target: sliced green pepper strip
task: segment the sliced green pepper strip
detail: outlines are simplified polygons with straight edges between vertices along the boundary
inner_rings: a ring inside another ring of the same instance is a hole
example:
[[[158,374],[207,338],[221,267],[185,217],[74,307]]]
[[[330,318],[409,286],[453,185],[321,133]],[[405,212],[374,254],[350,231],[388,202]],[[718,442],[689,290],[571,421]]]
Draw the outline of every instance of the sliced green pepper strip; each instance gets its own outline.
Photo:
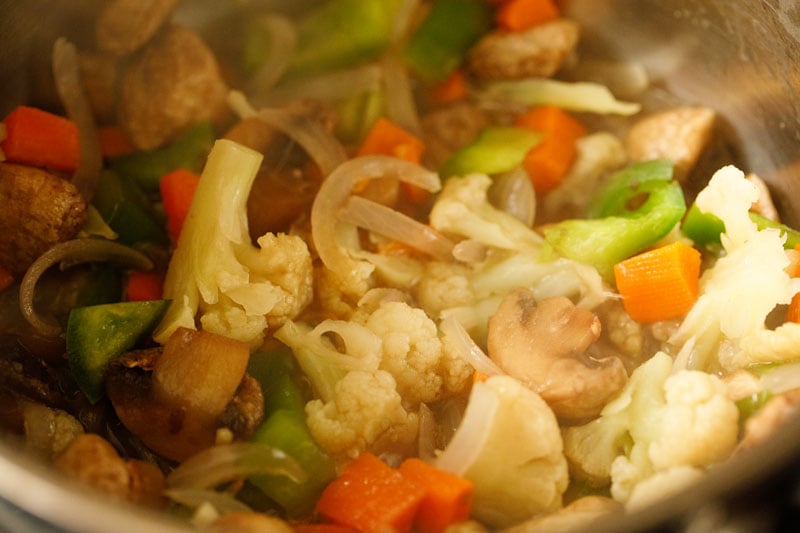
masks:
[[[435,83],[443,80],[459,67],[468,51],[493,25],[493,12],[489,3],[484,0],[438,0],[433,2],[426,17],[411,35],[404,48],[404,57],[407,64],[417,76],[427,83]]]
[[[174,142],[167,146],[159,149],[133,153],[109,160],[109,167],[124,178],[139,184],[145,192],[158,192],[160,179],[165,174],[179,168],[183,168],[195,172],[200,172],[216,137],[212,124],[208,122],[203,122],[195,125],[179,136]]]
[[[604,218],[567,220],[548,227],[544,230],[545,240],[560,255],[577,261],[593,265],[607,280],[613,278],[613,265],[637,253],[666,236],[681,219],[686,211],[685,201],[681,187],[677,182],[658,180],[641,180],[638,173],[629,168],[624,173],[628,186],[622,188],[617,180],[620,174],[614,176],[608,186],[617,189],[619,196],[608,201],[609,208],[598,211],[608,214]],[[630,210],[629,203],[644,193],[648,196],[639,209]],[[647,168],[648,163],[641,163],[633,166]]]
[[[75,308],[69,314],[66,331],[66,350],[70,369],[78,385],[92,403],[96,403],[102,396],[105,369],[111,360],[134,347],[142,338],[153,330],[165,312],[169,304],[169,300],[155,300],[151,301],[123,302]]]
[[[338,120],[336,127],[336,135],[346,143],[356,144],[361,142],[377,119],[381,116],[384,108],[384,94],[378,90],[371,90],[352,96],[336,104]]]
[[[767,402],[774,396],[769,390],[762,390],[735,402],[740,414],[739,419],[740,427],[744,427],[745,421],[762,409]]]
[[[443,180],[453,176],[461,176],[472,173],[496,174],[513,170],[522,163],[526,155],[542,138],[542,134],[525,128],[515,127],[489,127],[482,130],[476,139],[470,144],[452,155],[438,171]]]
[[[688,211],[681,227],[683,233],[697,244],[704,246],[720,244],[720,236],[725,230],[724,222],[711,213],[703,213],[697,205],[693,204]],[[757,213],[750,212],[749,216],[759,231],[769,228],[778,229],[787,236],[784,245],[784,249],[792,249],[800,244],[800,232],[783,224],[771,220]]]
[[[303,76],[352,65],[368,60],[377,58],[391,43],[392,31],[395,15],[400,5],[398,0],[330,0],[310,12],[298,22],[298,44],[289,69],[289,74]]]
[[[120,242],[131,245],[147,242],[164,245],[169,243],[164,224],[158,218],[146,196],[136,183],[120,176],[115,172],[106,170],[102,172],[92,202],[95,207],[109,226],[117,233]]]
[[[324,487],[334,479],[336,474],[333,462],[314,440],[307,427],[304,410],[305,396],[299,382],[299,370],[290,350],[286,349],[273,352],[257,352],[252,355],[247,372],[261,383],[265,405],[265,420],[251,439],[281,450],[296,460],[308,475],[301,484],[288,480],[283,476],[262,475],[250,476],[249,481],[266,495],[281,506],[290,518],[300,518],[309,516],[313,510],[314,505]]]
[[[673,163],[666,159],[657,159],[632,165],[614,174],[594,199],[588,210],[588,218],[601,218],[621,213],[627,209],[626,205],[635,195],[648,193],[650,188],[664,182],[669,182],[673,176]]]

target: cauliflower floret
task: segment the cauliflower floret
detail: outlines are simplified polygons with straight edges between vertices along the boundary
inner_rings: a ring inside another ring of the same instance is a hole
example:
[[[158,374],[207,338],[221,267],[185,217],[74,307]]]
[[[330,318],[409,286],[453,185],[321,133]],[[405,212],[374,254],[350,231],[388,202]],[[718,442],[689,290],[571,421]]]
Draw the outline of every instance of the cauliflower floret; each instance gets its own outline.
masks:
[[[432,227],[439,231],[471,239],[491,247],[512,250],[538,250],[544,240],[529,227],[512,215],[493,207],[487,197],[488,190],[492,183],[491,178],[484,174],[473,174],[463,177],[453,177],[448,179],[431,211],[429,219]]]
[[[382,339],[382,355],[380,368],[390,373],[396,379],[398,391],[408,404],[415,406],[422,402],[430,402],[436,400],[442,394],[443,380],[441,373],[443,351],[436,324],[420,309],[414,308],[403,302],[385,302],[367,318],[366,326]]]
[[[464,265],[456,263],[430,262],[426,264],[425,271],[415,288],[414,294],[421,307],[431,316],[438,317],[442,310],[449,308],[469,305],[473,302],[475,297],[469,282],[470,269]]]
[[[475,383],[462,422],[446,448],[436,459],[436,466],[471,480],[474,485],[472,515],[493,528],[509,527],[539,514],[555,511],[562,507],[562,496],[568,484],[567,464],[563,454],[563,443],[555,415],[540,396],[514,378],[507,376],[492,376],[484,382]]]
[[[329,453],[335,456],[357,457],[360,452],[368,449],[375,453],[392,452],[406,452],[417,436],[418,418],[416,414],[407,412],[404,408],[394,380],[387,371],[350,371],[336,385],[333,399],[327,402],[312,400],[306,405],[307,421],[310,430],[316,441]]]
[[[717,376],[698,371],[683,370],[671,375],[672,359],[661,351],[638,368],[621,394],[604,408],[600,418],[582,426],[568,428],[564,431],[565,451],[574,468],[597,483],[611,482],[611,495],[619,501],[626,503],[637,485],[654,474],[680,466],[705,467],[723,460],[730,455],[736,444],[738,432],[738,408],[729,397],[725,385]]]
[[[701,277],[699,298],[669,342],[684,346],[691,341],[694,345],[689,361],[689,368],[700,369],[714,368],[715,363],[729,371],[744,367],[758,359],[758,355],[751,356],[748,350],[758,349],[759,342],[747,342],[748,337],[764,335],[766,316],[779,304],[787,304],[800,289],[800,280],[790,277],[787,270],[791,262],[784,248],[785,237],[780,230],[771,228],[759,230],[748,214],[750,207],[758,198],[758,189],[737,169],[729,165],[716,172],[705,189],[698,194],[696,204],[701,211],[715,215],[724,222],[725,231],[720,238],[726,253]],[[776,335],[791,333],[787,330]]]
[[[164,297],[173,301],[154,334],[155,340],[163,344],[178,327],[196,329],[196,316],[204,329],[257,346],[263,341],[264,332],[270,327],[277,327],[287,319],[296,316],[312,299],[312,261],[307,247],[300,237],[267,234],[258,240],[259,248],[251,244],[248,228],[246,204],[248,193],[261,163],[262,155],[232,141],[218,140],[211,151],[167,272],[164,287]]]
[[[701,469],[689,466],[678,466],[655,474],[635,486],[626,505],[627,509],[634,510],[643,508],[661,499],[680,492],[699,480],[704,473]]]

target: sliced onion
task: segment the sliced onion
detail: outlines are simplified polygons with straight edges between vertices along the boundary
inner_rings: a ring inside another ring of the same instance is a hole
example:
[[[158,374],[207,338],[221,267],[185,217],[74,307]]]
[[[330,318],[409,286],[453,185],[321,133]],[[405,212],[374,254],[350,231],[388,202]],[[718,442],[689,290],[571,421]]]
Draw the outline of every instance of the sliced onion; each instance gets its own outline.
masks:
[[[92,197],[102,169],[103,161],[97,131],[90,104],[82,86],[76,47],[64,38],[60,38],[55,41],[53,51],[53,69],[54,79],[57,91],[69,117],[77,126],[79,131],[80,153],[79,165],[72,178],[72,182],[76,187],[85,201],[89,203]]]
[[[287,83],[265,95],[271,105],[278,105],[300,99],[311,99],[323,102],[332,102],[342,100],[364,92],[374,90],[379,87],[383,78],[383,70],[378,63],[370,63],[353,68],[338,70],[294,83]]]
[[[392,44],[397,45],[403,41],[412,28],[412,23],[415,15],[420,5],[420,0],[404,0],[397,10],[393,20],[392,33]]]
[[[421,460],[428,462],[432,462],[436,456],[436,420],[433,412],[425,403],[421,403],[418,412],[418,455]]]
[[[464,239],[455,245],[452,252],[453,257],[458,261],[465,263],[478,263],[484,261],[488,255],[488,248],[484,243],[471,239]]]
[[[357,246],[358,238],[356,227],[351,224],[335,223],[341,209],[352,194],[353,187],[362,181],[387,177],[410,183],[430,192],[437,192],[442,187],[438,175],[419,165],[388,156],[370,155],[351,159],[341,164],[323,182],[312,206],[311,215],[312,238],[319,257],[327,268],[345,279],[350,279],[363,273],[372,271],[372,267],[351,257],[342,243],[346,242],[349,246]]]
[[[347,159],[347,155],[341,143],[318,123],[304,116],[293,113],[285,109],[269,108],[263,108],[257,111],[252,107],[241,92],[232,90],[229,96],[229,104],[242,118],[256,117],[263,121],[271,127],[283,133],[299,144],[317,164],[324,175],[331,173],[335,168]]]
[[[280,450],[264,444],[252,442],[239,442],[231,444],[221,444],[206,449],[185,461],[166,477],[167,486],[171,489],[206,489],[255,474],[282,475],[297,483],[303,482],[307,475],[301,466],[292,458]]]
[[[45,336],[58,336],[61,332],[61,327],[54,323],[41,317],[34,309],[34,296],[36,285],[41,276],[52,266],[60,264],[62,269],[78,264],[92,262],[114,262],[133,269],[146,271],[153,268],[153,262],[144,254],[124,245],[103,239],[76,239],[57,244],[52,247],[44,253],[29,267],[20,283],[20,295],[19,302],[22,315],[39,333]]]
[[[384,77],[383,82],[386,99],[386,112],[389,119],[415,135],[421,135],[420,121],[412,92],[407,69],[395,55],[389,54],[381,61]]]
[[[437,259],[445,261],[451,259],[454,245],[450,240],[434,229],[396,210],[381,204],[359,196],[351,196],[339,213],[338,220],[355,225],[408,245]]]
[[[453,316],[448,316],[442,320],[439,327],[446,339],[451,343],[450,346],[477,371],[487,376],[502,375],[506,373],[494,363],[472,339],[460,323]]]
[[[762,388],[768,390],[774,394],[779,394],[796,389],[800,389],[800,363],[785,363],[777,366],[773,369],[761,376],[760,381]]]
[[[495,177],[493,183],[488,192],[489,198],[494,206],[510,214],[524,223],[529,227],[533,227],[536,211],[536,197],[534,188],[526,171],[522,167],[518,167],[514,170]]]
[[[222,492],[206,489],[199,489],[183,488],[177,489],[173,488],[164,491],[164,495],[177,503],[196,510],[205,504],[211,505],[218,515],[236,512],[252,512],[251,508],[237,499],[231,494],[226,492]]]
[[[254,100],[259,101],[273,87],[286,71],[289,65],[297,44],[297,31],[294,23],[288,17],[272,13],[258,18],[257,23],[269,34],[270,42],[267,56],[264,62],[252,76],[249,82],[249,93]]]

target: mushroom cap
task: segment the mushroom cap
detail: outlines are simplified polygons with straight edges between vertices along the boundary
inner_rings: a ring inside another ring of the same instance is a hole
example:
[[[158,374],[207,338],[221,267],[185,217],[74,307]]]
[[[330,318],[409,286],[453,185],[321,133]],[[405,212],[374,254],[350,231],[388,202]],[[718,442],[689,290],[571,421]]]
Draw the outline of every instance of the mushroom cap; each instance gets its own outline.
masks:
[[[600,319],[590,311],[577,307],[566,297],[551,297],[536,301],[533,291],[523,287],[506,296],[489,322],[488,355],[505,371],[541,395],[558,417],[564,420],[577,421],[597,416],[603,407],[627,382],[627,374],[620,357],[596,359],[585,353],[599,337],[601,328]]]

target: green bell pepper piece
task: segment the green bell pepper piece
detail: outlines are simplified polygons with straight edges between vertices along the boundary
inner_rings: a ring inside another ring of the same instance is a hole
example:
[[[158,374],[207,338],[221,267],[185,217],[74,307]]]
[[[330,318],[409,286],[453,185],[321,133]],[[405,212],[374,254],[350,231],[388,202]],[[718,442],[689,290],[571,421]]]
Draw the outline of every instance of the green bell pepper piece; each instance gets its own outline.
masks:
[[[661,183],[672,181],[673,173],[673,163],[666,159],[656,159],[632,165],[614,174],[593,200],[588,209],[588,218],[601,218],[624,212],[628,203],[638,195],[646,195],[653,186],[658,187]]]
[[[725,230],[724,222],[711,213],[703,213],[694,203],[688,210],[681,227],[683,233],[697,244],[703,246],[716,245],[720,244],[720,236]],[[759,231],[769,228],[781,230],[786,236],[786,240],[784,244],[784,249],[792,249],[800,244],[800,232],[783,224],[771,220],[757,213],[750,212],[749,216]]]
[[[483,129],[474,141],[464,148],[453,154],[442,166],[439,171],[440,176],[444,179],[454,176],[461,176],[472,173],[496,174],[513,170],[523,162],[526,155],[542,138],[542,134],[525,128],[515,127],[489,127]]]
[[[131,245],[147,242],[163,245],[169,244],[164,223],[160,221],[144,192],[139,187],[137,183],[123,177],[112,171],[106,170],[101,173],[92,203],[106,222],[118,235],[120,242]]]
[[[403,52],[406,63],[414,73],[427,83],[435,83],[443,80],[459,67],[468,51],[493,25],[493,12],[489,3],[484,0],[438,0],[433,2],[426,17],[409,37]]]
[[[158,192],[160,180],[163,175],[178,168],[183,168],[195,172],[200,172],[205,164],[206,158],[214,142],[216,136],[211,122],[201,122],[186,130],[172,143],[165,147],[153,150],[133,153],[114,158],[109,161],[109,167],[127,180],[138,183],[145,192]]]
[[[303,76],[352,65],[378,57],[390,45],[395,15],[400,5],[399,0],[329,0],[317,8],[308,12],[298,23],[298,43],[289,68],[289,74]]]
[[[637,164],[613,176],[606,188],[599,195],[600,200],[594,212],[605,214],[603,218],[566,220],[547,227],[544,231],[545,241],[561,256],[592,265],[607,279],[613,278],[613,265],[641,251],[666,236],[681,219],[687,210],[682,190],[677,182],[660,179],[643,179],[654,165],[651,161]],[[642,195],[646,197],[640,207],[633,209],[630,204]],[[617,191],[613,195],[608,191]]]
[[[290,350],[286,349],[272,352],[256,352],[251,356],[247,372],[261,383],[265,406],[265,420],[251,439],[281,450],[297,461],[307,474],[307,478],[300,483],[275,475],[255,475],[249,477],[249,481],[266,495],[281,506],[291,518],[309,517],[321,492],[336,476],[333,462],[314,440],[306,424],[304,408],[306,399],[300,384],[300,372]]]
[[[92,403],[96,403],[102,396],[105,369],[111,360],[131,349],[146,335],[152,331],[158,323],[169,305],[169,299],[149,301],[123,302],[75,308],[69,314],[66,331],[66,350],[70,369],[78,385]]]

